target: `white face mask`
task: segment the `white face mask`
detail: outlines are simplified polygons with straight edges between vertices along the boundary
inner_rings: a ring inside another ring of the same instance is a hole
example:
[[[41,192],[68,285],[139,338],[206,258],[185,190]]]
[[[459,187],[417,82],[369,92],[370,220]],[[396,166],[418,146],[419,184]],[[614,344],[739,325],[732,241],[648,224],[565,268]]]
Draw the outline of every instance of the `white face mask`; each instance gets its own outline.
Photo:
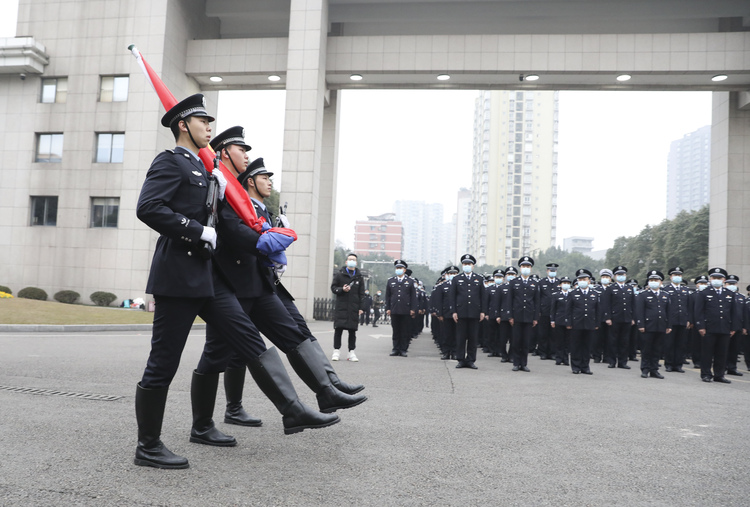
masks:
[[[610,284],[611,283],[611,279],[608,277],[602,277],[601,280],[601,284],[605,286]]]
[[[626,281],[626,276],[624,275],[617,275],[616,278],[617,282],[622,283]]]
[[[702,283],[703,284],[697,284],[696,288],[697,286],[698,291],[701,291],[707,288],[707,285]]]
[[[395,274],[398,276],[403,276],[405,271],[403,271],[405,270],[400,268],[395,270]]]
[[[464,273],[471,273],[473,269],[473,266],[470,264],[463,264],[462,267]]]
[[[494,280],[496,285],[502,284],[503,280],[503,278],[496,277]]]
[[[381,292],[379,290],[377,293],[377,296],[381,296]]]
[[[555,278],[557,274],[557,272],[555,271],[550,271],[549,270],[548,275],[551,278]]]
[[[585,289],[588,287],[589,283],[588,281],[578,281],[578,287],[581,289]]]
[[[520,269],[521,275],[525,276],[529,276],[531,272],[531,268],[525,267],[521,267]]]
[[[447,278],[449,281],[453,279],[455,276],[455,274],[449,274],[447,277]]]
[[[570,284],[566,283],[565,284],[561,284],[561,289],[566,292],[570,290]]]
[[[713,278],[710,281],[712,287],[716,288],[720,288],[722,287],[724,282],[723,279]]]
[[[672,276],[672,278],[671,279],[674,284],[680,284],[682,281],[682,277],[680,276]]]
[[[726,289],[730,291],[735,292],[737,291],[737,285],[735,284],[727,284]]]
[[[356,268],[356,261],[352,260],[347,260],[346,263],[347,267],[351,269]]]
[[[652,280],[653,281],[649,281],[648,284],[649,288],[653,290],[658,290],[661,284],[661,282]]]
[[[514,275],[507,275],[506,277],[506,281],[509,282],[515,279],[517,277]]]

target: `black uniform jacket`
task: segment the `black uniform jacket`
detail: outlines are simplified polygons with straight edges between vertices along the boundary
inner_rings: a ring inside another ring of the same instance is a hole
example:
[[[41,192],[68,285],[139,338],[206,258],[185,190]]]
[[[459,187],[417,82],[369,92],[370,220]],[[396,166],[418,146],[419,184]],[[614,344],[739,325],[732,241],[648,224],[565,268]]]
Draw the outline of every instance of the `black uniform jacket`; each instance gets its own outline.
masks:
[[[568,321],[567,310],[567,302],[570,296],[570,290],[566,293],[561,290],[553,293],[551,297],[550,320],[556,326],[566,326],[570,325]]]
[[[720,292],[711,286],[696,294],[695,323],[697,329],[703,329],[710,334],[727,334],[742,328],[737,326],[738,322],[741,327],[741,319],[735,319],[734,315],[736,307],[735,294],[728,290],[722,288]]]
[[[671,328],[670,313],[670,297],[663,289],[657,293],[648,288],[636,296],[636,306],[635,315],[637,328],[644,328],[646,332],[664,332],[667,328]]]
[[[431,299],[435,313],[440,317],[451,317],[450,302],[450,295],[449,297],[451,281],[447,280],[436,286],[434,290]]]
[[[207,198],[208,176],[202,164],[184,149],[178,148],[160,153],[152,162],[141,190],[137,206],[137,217],[151,228],[160,233],[156,246],[145,292],[156,295],[178,297],[214,297],[212,261],[203,259],[195,252],[204,246],[200,239],[208,217],[206,202]]]
[[[686,326],[690,319],[689,303],[690,297],[690,292],[688,288],[683,286],[676,287],[670,283],[662,288],[670,297],[670,322],[672,326]]]
[[[603,317],[604,320],[612,320],[613,323],[630,323],[634,320],[635,302],[635,296],[631,286],[625,285],[621,286],[617,283],[609,285],[603,293],[601,298]]]
[[[559,290],[558,285],[558,279],[552,280],[546,277],[539,281],[540,301],[540,315],[548,316],[550,315],[551,305],[553,294]]]
[[[599,293],[590,287],[585,293],[579,287],[569,292],[568,296],[566,317],[568,326],[572,326],[572,329],[589,330],[594,330],[599,326],[602,319],[602,314],[599,302]]]
[[[488,302],[488,312],[487,312],[491,319],[495,319],[499,318],[503,321],[510,319],[510,309],[507,305],[508,301],[509,286],[506,282],[501,284],[494,286],[494,292],[490,292],[487,298]]]
[[[417,294],[414,285],[414,280],[408,276],[404,276],[400,282],[397,277],[390,277],[387,282],[385,296],[385,310],[397,315],[409,314],[412,311],[417,312],[418,308]]]
[[[528,323],[539,320],[540,312],[540,299],[538,283],[529,278],[524,284],[523,277],[516,277],[508,283],[509,289],[506,299],[506,306],[510,312],[509,318],[513,318],[515,322]]]
[[[451,287],[449,292],[451,313],[457,313],[459,318],[474,318],[478,319],[486,306],[485,297],[484,281],[483,277],[473,272],[468,274],[462,273],[455,276],[451,282]]]

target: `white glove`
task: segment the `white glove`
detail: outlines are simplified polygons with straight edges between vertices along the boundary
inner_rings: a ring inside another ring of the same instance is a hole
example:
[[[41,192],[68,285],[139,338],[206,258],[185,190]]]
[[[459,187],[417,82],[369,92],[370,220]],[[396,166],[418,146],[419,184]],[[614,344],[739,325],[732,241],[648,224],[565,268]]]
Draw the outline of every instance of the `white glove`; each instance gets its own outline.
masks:
[[[212,248],[216,248],[217,233],[213,227],[204,226],[202,234],[200,239],[210,244],[211,244]]]
[[[275,269],[276,273],[279,277],[282,276],[285,271],[287,267],[287,265],[281,264],[275,264]]]
[[[219,199],[223,199],[225,194],[225,190],[227,185],[227,180],[218,168],[213,170],[212,174],[216,179],[219,185]]]
[[[291,228],[290,222],[289,221],[287,217],[283,214],[279,214],[277,218],[279,222],[283,228]]]

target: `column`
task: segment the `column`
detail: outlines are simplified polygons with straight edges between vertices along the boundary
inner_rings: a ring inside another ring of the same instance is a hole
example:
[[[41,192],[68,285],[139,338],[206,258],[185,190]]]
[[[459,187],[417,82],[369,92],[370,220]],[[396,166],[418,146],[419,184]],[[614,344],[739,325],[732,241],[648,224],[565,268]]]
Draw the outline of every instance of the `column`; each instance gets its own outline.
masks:
[[[289,271],[284,276],[284,282],[296,299],[301,313],[308,319],[312,318],[318,249],[319,194],[322,156],[324,104],[326,91],[325,73],[328,20],[328,0],[291,0],[286,97],[285,128],[282,165],[283,177],[280,199],[289,203],[288,216],[299,238],[288,250]]]
[[[709,267],[725,267],[730,274],[737,274],[740,278],[740,287],[744,288],[750,281],[750,110],[746,102],[740,104],[740,95],[736,92],[713,92],[713,102],[711,143],[711,184],[709,234]]]

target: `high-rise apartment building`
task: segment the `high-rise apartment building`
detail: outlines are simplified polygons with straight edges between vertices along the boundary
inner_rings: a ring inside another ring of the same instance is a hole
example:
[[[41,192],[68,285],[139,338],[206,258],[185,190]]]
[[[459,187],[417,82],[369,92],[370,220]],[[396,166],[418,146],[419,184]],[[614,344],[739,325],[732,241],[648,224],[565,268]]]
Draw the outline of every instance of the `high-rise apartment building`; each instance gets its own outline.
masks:
[[[443,205],[438,203],[426,203],[422,201],[395,201],[394,206],[395,218],[403,223],[404,233],[404,240],[403,259],[409,262],[428,264],[431,269],[442,269],[452,258],[452,238],[449,230],[450,224],[443,224]]]
[[[457,198],[457,210],[455,224],[455,249],[452,257],[457,264],[459,258],[464,254],[469,252],[472,247],[470,232],[471,232],[470,221],[471,199],[472,194],[470,190],[466,188],[462,188],[458,191]]]
[[[556,243],[558,107],[558,91],[482,91],[475,103],[473,168],[469,225],[471,247],[479,264],[502,265],[513,265],[520,256],[543,251]]]
[[[394,213],[387,213],[379,216],[368,216],[368,220],[364,221],[358,220],[355,224],[355,229],[354,252],[359,255],[377,255],[397,259],[402,257],[403,235],[403,228],[401,222],[396,220]]]
[[[667,183],[667,218],[672,219],[681,211],[685,210],[689,211],[696,210],[710,202],[711,126],[705,126],[695,131],[684,135],[682,139],[676,140],[671,143],[668,158]]]

